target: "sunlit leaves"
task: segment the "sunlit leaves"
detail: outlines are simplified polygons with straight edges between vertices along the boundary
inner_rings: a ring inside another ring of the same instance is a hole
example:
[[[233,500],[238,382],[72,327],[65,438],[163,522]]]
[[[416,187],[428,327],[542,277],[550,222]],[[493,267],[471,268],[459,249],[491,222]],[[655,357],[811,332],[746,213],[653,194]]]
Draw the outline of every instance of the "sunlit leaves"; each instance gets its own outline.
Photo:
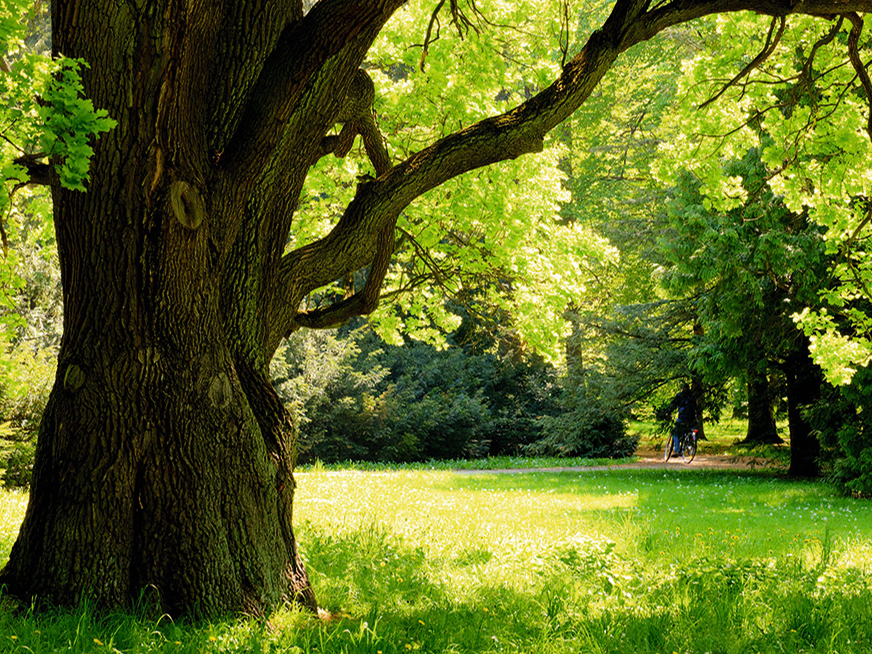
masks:
[[[381,308],[370,320],[388,342],[398,342],[400,333],[433,342],[457,326],[458,318],[445,309],[445,296],[465,297],[469,311],[498,316],[505,328],[514,330],[522,341],[553,358],[559,357],[565,307],[585,294],[588,263],[616,257],[604,240],[562,218],[561,209],[571,201],[561,163],[569,155],[559,139],[552,139],[542,153],[474,171],[434,189],[408,206],[398,219],[398,251],[383,290]],[[446,136],[489,116],[505,112],[551,83],[559,75],[567,28],[574,31],[581,7],[573,7],[571,27],[562,22],[563,3],[552,0],[530,0],[520,3],[491,0],[476,3],[486,19],[461,37],[442,15],[421,68],[421,44],[433,7],[411,3],[398,11],[379,36],[364,64],[376,83],[378,120],[395,163]],[[327,233],[353,195],[357,176],[373,172],[359,148],[343,162],[327,156],[312,170],[292,238],[293,247]],[[608,8],[600,2],[595,12]]]
[[[767,184],[789,211],[807,215],[826,229],[827,251],[833,256],[835,288],[823,285],[821,300],[806,300],[811,308],[796,318],[813,340],[816,361],[826,369],[830,382],[847,383],[852,370],[868,361],[870,326],[866,311],[872,287],[872,267],[865,241],[871,227],[863,222],[866,200],[872,196],[872,145],[865,130],[870,108],[849,61],[846,42],[850,25],[836,20],[803,16],[790,18],[776,53],[729,87],[717,101],[698,109],[708,98],[721,91],[763,48],[771,18],[742,14],[717,16],[715,34],[699,57],[686,62],[673,118],[680,135],[661,145],[656,174],[664,181],[672,180],[679,169],[690,169],[700,182],[708,207],[726,212],[743,204],[755,188],[740,189],[730,178],[724,163],[739,158],[750,146],[758,149],[767,172],[757,187]],[[839,315],[816,314],[813,307],[822,301]],[[868,36],[864,35],[860,50],[868,44]]]
[[[84,97],[80,71],[87,63],[62,57],[53,61],[45,54],[28,51],[24,46],[23,38],[27,29],[27,11],[32,9],[32,2],[5,1],[1,4],[0,39],[4,54],[10,58],[10,72],[0,73],[0,132],[3,138],[0,147],[0,164],[3,174],[3,189],[0,193],[0,214],[8,210],[10,189],[24,180],[25,168],[11,164],[14,159],[26,156],[33,161],[49,161],[53,163],[63,187],[84,191],[92,152],[91,143],[96,136],[114,127],[115,122],[109,118],[105,110],[95,109],[91,101]]]
[[[872,343],[866,338],[850,338],[841,332],[838,324],[826,310],[812,312],[807,308],[793,317],[810,336],[811,342],[810,349],[815,361],[822,367],[828,380],[835,385],[844,385],[850,383],[858,367],[865,366],[872,360]],[[868,330],[868,316],[866,316],[867,328]]]
[[[86,190],[83,182],[87,181],[90,158],[93,152],[90,142],[94,136],[112,129],[116,124],[104,109],[95,110],[91,100],[83,97],[83,89],[79,72],[86,64],[80,60],[62,59],[56,65],[52,76],[44,88],[42,102],[37,105],[37,111],[42,123],[42,132],[39,139],[39,144],[48,157],[57,157],[56,169],[62,185],[67,188],[82,191]]]

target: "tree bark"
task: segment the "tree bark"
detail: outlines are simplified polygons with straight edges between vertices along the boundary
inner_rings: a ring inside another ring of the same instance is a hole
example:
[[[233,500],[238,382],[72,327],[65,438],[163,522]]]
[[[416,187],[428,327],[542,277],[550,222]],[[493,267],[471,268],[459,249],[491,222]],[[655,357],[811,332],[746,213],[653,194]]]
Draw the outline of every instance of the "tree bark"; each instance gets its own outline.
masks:
[[[773,401],[767,373],[751,369],[748,374],[748,428],[746,436],[742,443],[747,444],[775,444],[784,441],[778,436],[773,407]]]
[[[802,337],[803,347],[789,354],[784,367],[787,380],[788,414],[791,455],[788,474],[793,477],[816,477],[819,473],[820,444],[809,423],[803,415],[803,410],[820,398],[822,381],[821,369],[812,362],[808,348],[808,338]]]

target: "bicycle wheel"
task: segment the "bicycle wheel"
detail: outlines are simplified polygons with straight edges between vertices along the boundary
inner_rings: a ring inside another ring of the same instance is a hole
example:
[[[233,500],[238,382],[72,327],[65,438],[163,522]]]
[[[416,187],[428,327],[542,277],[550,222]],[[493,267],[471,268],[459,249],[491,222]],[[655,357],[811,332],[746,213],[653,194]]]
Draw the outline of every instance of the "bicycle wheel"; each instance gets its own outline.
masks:
[[[673,438],[670,434],[667,438],[664,453],[664,460],[667,461],[670,459],[673,453],[674,445]]]
[[[691,434],[687,434],[682,441],[681,455],[685,463],[689,464],[694,458],[696,453],[697,445],[696,438]]]

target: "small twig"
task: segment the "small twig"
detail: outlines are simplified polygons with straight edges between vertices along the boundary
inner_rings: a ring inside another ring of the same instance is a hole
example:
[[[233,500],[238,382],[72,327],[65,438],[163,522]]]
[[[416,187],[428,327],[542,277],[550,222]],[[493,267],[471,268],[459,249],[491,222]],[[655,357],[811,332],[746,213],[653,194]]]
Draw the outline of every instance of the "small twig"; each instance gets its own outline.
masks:
[[[698,109],[702,109],[714,102],[723,95],[726,91],[752,72],[756,68],[760,65],[773,53],[779,42],[785,30],[786,24],[786,20],[784,16],[773,18],[767,37],[767,40],[763,50],[746,66],[716,94],[708,100],[699,105]],[[775,30],[776,20],[779,24],[778,30],[773,39],[773,34]]]
[[[430,44],[439,37],[438,26],[436,39],[431,38],[434,25],[438,23],[438,15],[445,3],[445,0],[440,0],[439,4],[435,8],[430,18],[426,32],[420,60],[419,67],[422,72],[425,70],[425,60],[428,53]]]
[[[820,39],[813,45],[810,53],[803,65],[802,76],[803,80],[810,80],[812,75],[814,60],[818,50],[823,46],[831,43],[840,31],[845,17],[840,17],[837,21],[826,35]]]
[[[2,246],[3,254],[4,258],[8,258],[8,254],[9,246],[7,233],[4,226],[4,221],[0,220],[0,242],[2,242]]]
[[[449,6],[451,17],[451,23],[456,27],[461,39],[471,30],[479,34],[479,29],[475,22],[476,19],[487,25],[496,26],[487,19],[476,4],[475,0],[466,0],[475,19],[470,19],[461,8],[458,0],[449,0]],[[430,17],[422,49],[422,53],[419,65],[422,72],[424,71],[426,57],[429,51],[429,45],[439,39],[439,24],[438,16],[445,4],[445,0],[440,0]],[[436,37],[432,35],[434,24],[437,28]]]
[[[561,23],[561,28],[559,38],[559,46],[562,54],[561,63],[561,67],[565,68],[569,52],[570,38],[569,2],[569,0],[563,0],[562,6]]]
[[[859,55],[858,48],[859,39],[864,25],[863,21],[857,13],[844,14],[844,17],[852,23],[852,28],[848,38],[848,51],[850,60],[859,78],[865,92],[870,108],[869,117],[867,123],[867,133],[872,141],[872,83]]]

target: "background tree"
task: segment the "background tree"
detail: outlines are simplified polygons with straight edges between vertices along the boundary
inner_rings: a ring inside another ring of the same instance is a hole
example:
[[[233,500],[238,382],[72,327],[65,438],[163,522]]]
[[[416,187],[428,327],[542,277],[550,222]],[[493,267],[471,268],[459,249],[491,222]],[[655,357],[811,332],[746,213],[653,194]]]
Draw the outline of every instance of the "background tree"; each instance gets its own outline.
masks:
[[[118,605],[150,588],[168,611],[262,611],[287,598],[315,606],[291,527],[295,441],[291,422],[268,379],[268,365],[284,337],[301,327],[324,328],[374,310],[394,252],[397,220],[416,198],[464,173],[543,149],[547,134],[584,103],[620,53],[670,27],[715,12],[754,9],[783,17],[801,10],[817,16],[870,9],[872,2],[758,2],[727,0],[691,3],[620,0],[579,51],[569,52],[553,72],[554,82],[504,113],[459,126],[447,120],[445,134],[395,163],[375,132],[369,107],[376,92],[359,68],[382,28],[395,12],[402,19],[402,0],[321,0],[306,13],[301,2],[184,5],[168,0],[135,7],[91,0],[65,0],[52,4],[53,54],[85,59],[91,67],[79,67],[84,94],[119,124],[94,144],[87,194],[74,189],[84,185],[80,163],[93,134],[109,124],[74,120],[84,109],[73,75],[66,75],[46,117],[63,149],[44,151],[59,163],[41,178],[46,159],[19,157],[37,179],[51,183],[64,298],[64,327],[56,379],[41,426],[28,511],[0,581],[13,593],[71,603],[87,592],[101,605]],[[353,196],[325,236],[286,247],[309,170],[324,154],[343,154],[355,132],[360,132],[375,175],[357,180]],[[312,292],[369,265],[366,284],[337,303],[306,310],[303,300]],[[438,4],[462,28],[472,24],[476,4]]]
[[[723,161],[741,158],[749,148],[756,148],[764,166],[766,183],[788,210],[824,227],[828,255],[835,258],[834,279],[839,283],[821,288],[821,300],[806,307],[797,306],[796,317],[811,338],[811,352],[832,383],[847,383],[858,366],[869,361],[868,312],[852,304],[852,298],[867,296],[863,289],[867,266],[863,242],[870,225],[867,219],[867,184],[870,143],[870,102],[872,86],[859,53],[868,43],[861,16],[846,12],[826,22],[803,16],[788,20],[744,14],[731,20],[714,18],[705,54],[687,62],[679,91],[682,102],[670,116],[678,126],[676,137],[663,144],[655,171],[661,179],[674,181],[677,167],[688,167],[701,182],[701,191],[707,202],[724,211],[738,207],[753,195]],[[749,34],[756,56],[749,58],[748,40],[740,47],[737,36]]]
[[[799,362],[809,358],[809,342],[797,329],[791,317],[801,307],[816,305],[819,289],[827,283],[827,260],[821,227],[809,223],[807,215],[790,212],[766,184],[766,173],[756,149],[750,149],[742,159],[726,163],[729,173],[739,179],[749,199],[740,206],[722,213],[707,206],[697,179],[685,174],[671,196],[666,213],[666,227],[661,234],[661,255],[665,263],[663,284],[672,293],[694,296],[701,331],[695,340],[693,365],[697,372],[711,382],[738,377],[748,384],[748,429],[746,443],[779,442],[774,415],[776,396],[772,391],[772,377],[788,375],[787,392],[793,475],[816,474],[817,443],[796,407],[815,400],[814,387],[821,385],[820,375],[807,366],[800,367]]]

